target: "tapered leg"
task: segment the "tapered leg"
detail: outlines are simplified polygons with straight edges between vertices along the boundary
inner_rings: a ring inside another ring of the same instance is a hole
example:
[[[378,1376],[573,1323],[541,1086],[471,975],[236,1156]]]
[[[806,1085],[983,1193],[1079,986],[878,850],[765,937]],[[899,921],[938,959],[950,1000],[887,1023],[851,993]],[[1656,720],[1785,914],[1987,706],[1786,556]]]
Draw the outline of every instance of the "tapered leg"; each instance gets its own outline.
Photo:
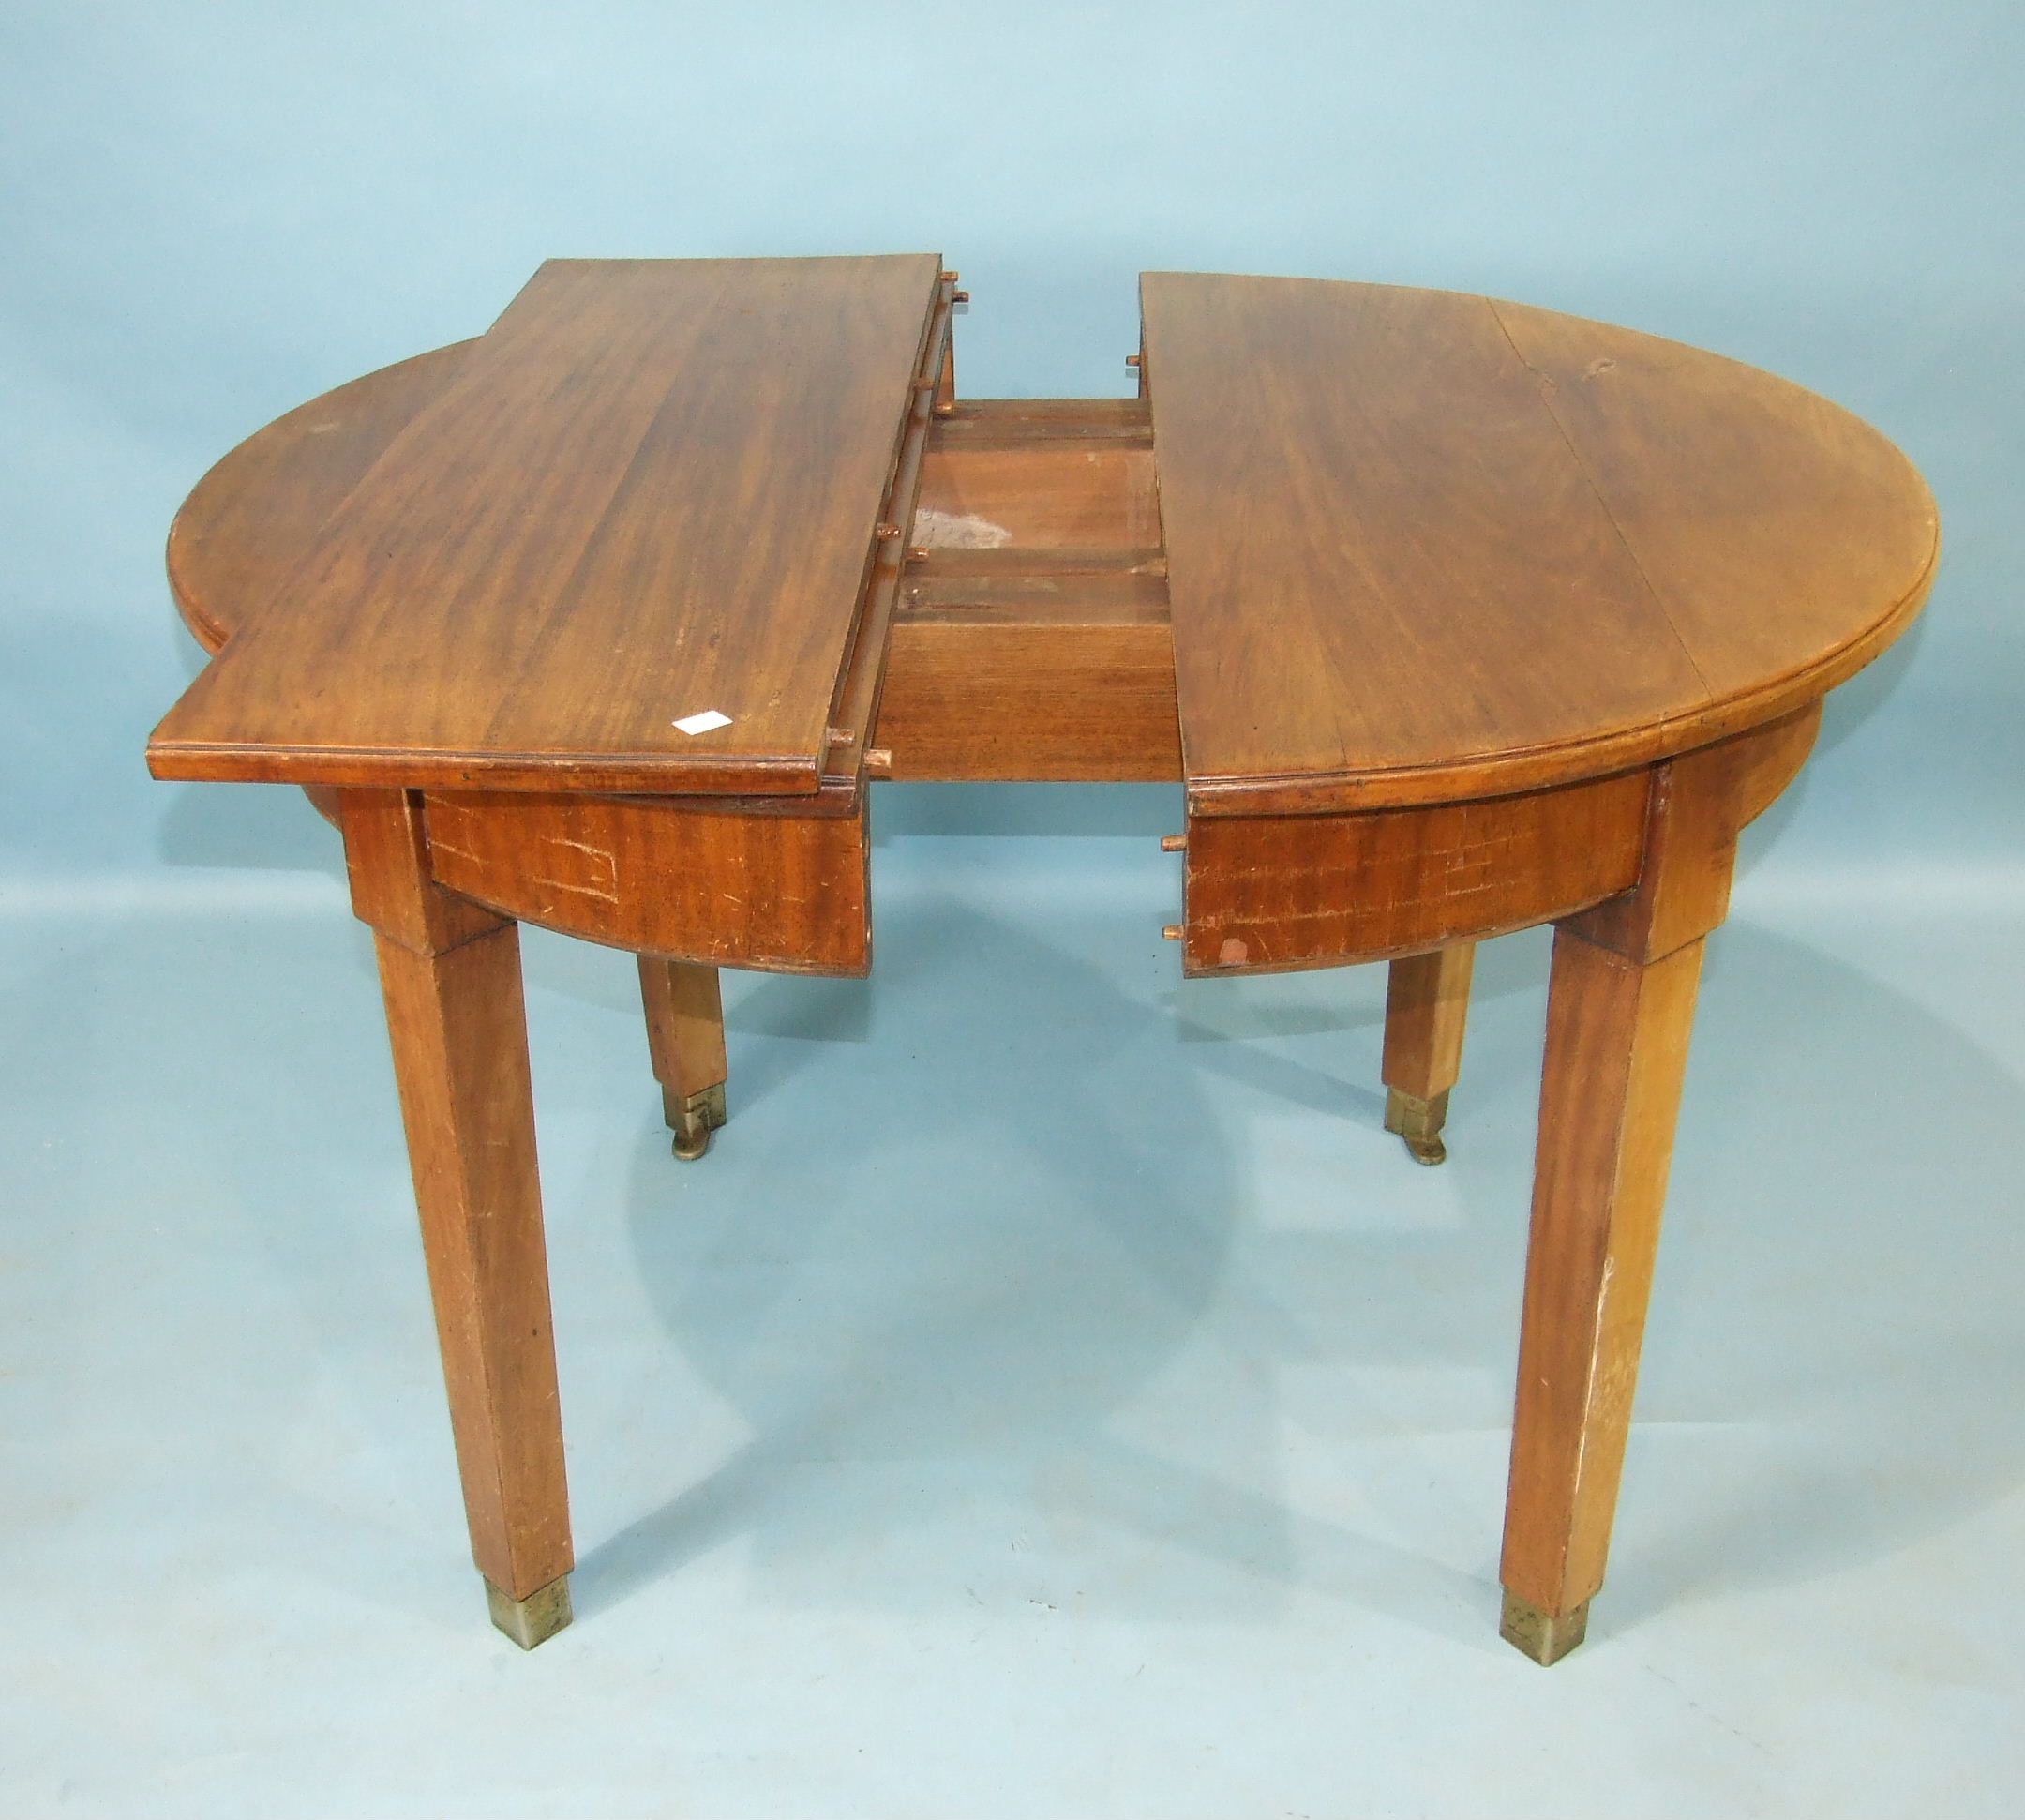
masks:
[[[665,1117],[674,1136],[674,1154],[685,1160],[698,1159],[708,1151],[712,1131],[727,1122],[726,1088],[728,1074],[718,970],[712,966],[663,959],[642,954],[638,966],[652,1065],[663,1090]]]
[[[1502,1571],[1505,1636],[1535,1660],[1551,1663],[1582,1642],[1590,1599],[1602,1584],[1628,1427],[1705,937],[1725,916],[1756,736],[1747,734],[1653,768],[1641,876],[1632,890],[1560,922],[1555,934]]]
[[[1504,1635],[1545,1664],[1581,1642],[1590,1598],[1601,1586],[1625,1451],[1703,946],[1699,939],[1649,964],[1627,957],[1563,929],[1555,942],[1501,1580],[1506,1589]]]
[[[492,1590],[516,1605],[531,1601],[566,1575],[573,1566],[516,927],[509,925],[437,955],[417,955],[382,937],[378,940],[380,966],[474,1557]],[[552,1630],[568,1620],[565,1599]]]
[[[517,926],[437,887],[428,875],[418,801],[402,791],[347,791],[343,813],[355,907],[372,924],[474,1559],[485,1579],[495,1622],[525,1648],[568,1624],[572,1551],[534,1135]]]
[[[1466,941],[1390,963],[1382,1075],[1388,1091],[1385,1128],[1401,1136],[1416,1161],[1429,1165],[1441,1164],[1448,1154],[1440,1134],[1446,1119],[1449,1091],[1459,1075],[1476,944]]]

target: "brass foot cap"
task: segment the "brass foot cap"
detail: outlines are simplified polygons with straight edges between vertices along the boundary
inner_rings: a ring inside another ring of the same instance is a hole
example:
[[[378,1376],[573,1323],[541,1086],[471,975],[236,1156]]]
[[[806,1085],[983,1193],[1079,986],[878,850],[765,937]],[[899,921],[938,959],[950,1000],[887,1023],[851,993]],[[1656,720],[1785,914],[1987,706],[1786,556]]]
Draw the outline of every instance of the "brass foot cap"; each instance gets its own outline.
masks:
[[[517,1601],[488,1580],[485,1581],[490,1616],[494,1625],[522,1649],[532,1649],[569,1625],[573,1616],[567,1573],[560,1576],[523,1600]]]
[[[695,1160],[704,1155],[710,1147],[712,1131],[726,1124],[727,1113],[724,1083],[715,1084],[678,1102],[671,1093],[664,1093],[667,1121],[673,1131],[673,1152],[681,1160]]]
[[[1506,1590],[1499,1633],[1518,1649],[1542,1666],[1551,1666],[1583,1642],[1589,1607],[1587,1601],[1562,1615],[1551,1616],[1522,1598]]]
[[[1449,1093],[1446,1090],[1426,1101],[1395,1089],[1388,1089],[1385,1128],[1400,1136],[1415,1161],[1432,1166],[1446,1161],[1446,1146],[1439,1135],[1446,1120]]]

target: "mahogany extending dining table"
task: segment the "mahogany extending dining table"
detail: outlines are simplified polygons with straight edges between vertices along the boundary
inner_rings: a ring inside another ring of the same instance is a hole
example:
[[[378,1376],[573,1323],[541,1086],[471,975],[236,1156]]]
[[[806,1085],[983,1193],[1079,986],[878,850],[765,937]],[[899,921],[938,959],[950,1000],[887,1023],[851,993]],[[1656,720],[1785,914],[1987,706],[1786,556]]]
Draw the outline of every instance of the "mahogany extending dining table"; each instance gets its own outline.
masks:
[[[1725,918],[1737,835],[1805,763],[1825,696],[1905,630],[1930,588],[1940,539],[1929,492],[1892,444],[1838,407],[1762,371],[1649,335],[1475,295],[1352,282],[1166,273],[1145,276],[1135,399],[959,399],[951,345],[957,275],[928,256],[546,263],[486,334],[344,384],[259,430],[202,479],[172,525],[168,573],[185,621],[214,655],[150,741],[157,777],[299,784],[341,829],[354,909],[374,933],[473,1550],[498,1626],[529,1647],[569,1622],[570,1535],[516,925],[525,921],[638,954],[652,1057],[678,1156],[701,1157],[728,1111],[719,968],[860,975],[870,967],[868,785],[878,778],[1182,781],[1180,963],[1195,978],[1388,960],[1387,1122],[1422,1162],[1440,1162],[1477,940],[1548,922],[1555,930],[1502,1565],[1505,1636],[1544,1664],[1576,1646],[1604,1575],[1704,939]]]

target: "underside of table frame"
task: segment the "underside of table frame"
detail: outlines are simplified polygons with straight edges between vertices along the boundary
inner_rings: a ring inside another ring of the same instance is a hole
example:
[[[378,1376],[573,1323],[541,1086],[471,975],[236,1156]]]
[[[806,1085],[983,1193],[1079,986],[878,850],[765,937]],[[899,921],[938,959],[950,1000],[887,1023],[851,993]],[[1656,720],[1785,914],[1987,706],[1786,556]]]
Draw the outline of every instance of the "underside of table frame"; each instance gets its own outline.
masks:
[[[1543,1664],[1576,1646],[1603,1577],[1702,945],[1725,911],[1736,834],[1798,771],[1818,727],[1819,701],[1761,728],[1658,763],[1574,785],[1469,802],[1333,814],[1197,814],[1165,845],[1184,854],[1182,920],[1168,929],[1194,977],[1389,960],[1384,1060],[1388,1123],[1421,1163],[1440,1163],[1449,1091],[1458,1075],[1475,940],[1548,921],[1557,925],[1503,1565],[1506,1637]],[[375,930],[475,1557],[499,1627],[527,1647],[568,1623],[572,1557],[515,924],[526,921],[638,954],[652,1061],[678,1157],[700,1158],[726,1117],[728,1068],[717,968],[857,974],[870,968],[867,792],[861,781],[802,798],[658,798],[485,790],[312,790],[344,833],[356,910]],[[837,729],[870,777],[970,780],[1174,780],[1184,776],[1150,424],[1144,399],[953,401],[947,365],[921,459],[874,730]]]

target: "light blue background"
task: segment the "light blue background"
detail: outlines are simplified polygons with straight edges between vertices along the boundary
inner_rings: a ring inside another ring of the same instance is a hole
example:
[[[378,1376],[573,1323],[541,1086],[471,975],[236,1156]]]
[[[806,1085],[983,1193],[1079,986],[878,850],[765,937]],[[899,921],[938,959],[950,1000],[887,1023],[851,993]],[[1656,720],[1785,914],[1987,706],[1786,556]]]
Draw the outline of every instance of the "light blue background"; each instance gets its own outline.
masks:
[[[121,5],[9,0],[0,25],[0,1207],[7,1241],[4,1524],[17,1537],[0,1673],[0,1807],[18,1813],[2015,1812],[2021,1782],[2025,1151],[2025,11],[2014,5],[999,6]],[[973,395],[1122,392],[1141,268],[1238,269],[1461,287],[1629,323],[1752,361],[1821,390],[1896,438],[1934,488],[1947,547],[1927,618],[1831,703],[1817,761],[1748,838],[1735,920],[1715,945],[1614,1572],[1585,1650],[1545,1678],[1494,1643],[1494,1542],[1545,949],[1529,936],[1486,952],[1451,1165],[1416,1173],[1375,1128],[1377,979],[1369,970],[1202,992],[1173,981],[1171,872],[1145,839],[1173,824],[1172,790],[890,788],[881,793],[881,969],[870,987],[748,981],[728,988],[734,1121],[707,1165],[670,1175],[620,959],[533,940],[531,1006],[580,1546],[578,1626],[523,1662],[484,1631],[463,1551],[368,948],[343,910],[335,842],[292,791],[152,785],[144,736],[198,666],[160,576],[166,524],[206,465],[279,411],[370,368],[481,330],[542,257],[938,250],[965,276],[958,382]],[[765,1310],[821,1304],[816,1341]]]

